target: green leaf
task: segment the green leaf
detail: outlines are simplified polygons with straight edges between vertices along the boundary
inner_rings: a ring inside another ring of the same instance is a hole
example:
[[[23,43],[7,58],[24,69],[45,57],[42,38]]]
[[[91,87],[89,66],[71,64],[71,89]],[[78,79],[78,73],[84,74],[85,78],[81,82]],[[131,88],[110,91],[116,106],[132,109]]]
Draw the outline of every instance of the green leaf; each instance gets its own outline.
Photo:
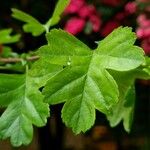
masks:
[[[32,124],[38,126],[38,127],[42,126],[46,124],[47,118],[49,115],[49,105],[43,102],[43,97],[37,87],[39,87],[38,83],[38,79],[34,78],[27,73],[23,75],[11,75],[1,74],[0,77],[0,85],[4,85],[0,87],[0,105],[7,108],[4,112],[0,118],[0,138],[3,139],[10,137],[11,142],[13,146],[17,146],[26,145],[30,143],[32,139],[33,135],[33,128]]]
[[[20,38],[20,35],[19,34],[13,35],[9,35],[12,33],[12,29],[4,29],[0,31],[0,44],[8,44],[18,42]]]
[[[0,55],[2,57],[10,57],[13,52],[12,53],[12,48],[8,46],[2,46],[2,51]]]
[[[45,95],[45,101],[51,104],[56,104],[66,102],[62,110],[62,118],[66,125],[72,128],[75,133],[85,132],[94,124],[95,116],[95,109],[97,109],[105,114],[109,114],[112,110],[112,108],[118,101],[119,94],[117,85],[114,79],[106,69],[111,69],[119,71],[124,71],[133,69],[141,65],[145,61],[142,50],[139,47],[133,46],[135,39],[135,35],[130,28],[124,28],[120,27],[111,34],[105,39],[101,41],[97,49],[92,52],[88,47],[71,35],[61,30],[53,30],[47,34],[48,45],[44,46],[40,48],[38,54],[42,57],[47,59],[51,65],[58,65],[65,67],[51,77],[46,84],[43,90],[43,94]]]
[[[110,123],[111,127],[113,127],[117,125],[123,120],[123,124],[124,128],[127,132],[130,132],[133,120],[134,111],[135,99],[135,88],[134,90],[133,86],[130,86],[126,92],[124,98],[125,99],[120,99],[118,104],[113,108],[113,113],[107,116]]]
[[[52,26],[58,23],[60,19],[60,15],[61,15],[68,4],[69,4],[70,0],[58,0],[58,1],[56,5],[55,9],[51,18],[47,23],[48,27],[50,22],[50,26]]]
[[[12,12],[12,17],[14,17],[14,18],[19,20],[23,22],[25,22],[25,24],[23,26],[24,31],[27,32],[32,33],[33,36],[38,36],[42,34],[45,30],[44,24],[43,26],[38,20],[37,20],[28,14],[17,9],[14,9],[13,7]]]
[[[119,89],[119,102],[113,107],[113,111],[112,113],[107,115],[107,117],[109,121],[111,126],[113,127],[117,125],[123,120],[123,124],[126,131],[129,132],[130,132],[133,118],[134,111],[135,95],[135,90],[133,86],[134,83],[136,79],[150,80],[150,72],[146,70],[150,69],[149,68],[148,60],[146,57],[146,64],[142,65],[135,69],[130,71],[122,72],[109,71],[110,73],[114,78],[118,85]]]
[[[125,111],[124,109],[124,113],[125,113],[123,117],[124,117],[123,125],[125,130],[128,132],[130,132],[133,120],[134,115],[135,101],[135,96],[136,98],[135,94],[135,90],[134,85],[130,87],[127,92],[125,97],[125,101],[124,106],[126,109]]]
[[[144,55],[144,52],[140,47],[134,46],[133,45],[136,39],[135,33],[133,33],[131,28],[125,27],[124,28],[120,27],[119,28],[115,30],[103,40],[99,42],[98,49],[97,47],[97,51],[101,56],[102,54],[102,65],[109,69],[112,69],[120,71],[125,71],[133,69],[139,66],[143,61],[144,64],[144,57],[141,56]]]
[[[142,67],[141,71],[142,70],[141,72],[146,76],[143,76],[145,80],[146,79],[150,79],[150,57],[145,56],[147,57],[145,57],[146,62]]]
[[[126,131],[129,132],[130,132],[131,127],[133,118],[134,111],[135,97],[134,80],[135,82],[136,76],[135,78],[136,73],[132,70],[133,71],[124,72],[120,72],[110,71],[110,72],[116,81],[118,85],[119,89],[119,102],[115,105],[114,105],[112,113],[107,115],[107,119],[109,120],[111,127],[113,127],[117,125],[123,120],[123,124]]]

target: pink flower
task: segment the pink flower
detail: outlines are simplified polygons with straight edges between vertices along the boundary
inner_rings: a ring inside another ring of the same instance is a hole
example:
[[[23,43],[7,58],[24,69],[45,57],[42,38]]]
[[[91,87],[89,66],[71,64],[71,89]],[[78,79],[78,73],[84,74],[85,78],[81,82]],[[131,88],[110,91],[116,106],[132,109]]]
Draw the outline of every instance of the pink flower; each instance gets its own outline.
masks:
[[[104,37],[108,35],[110,33],[116,28],[120,26],[120,23],[116,21],[110,21],[106,23],[101,32],[101,35]]]
[[[84,29],[85,24],[85,20],[77,17],[74,17],[69,20],[67,22],[64,28],[65,30],[74,35],[78,34],[80,32]]]
[[[78,15],[83,18],[87,18],[88,17],[92,14],[96,12],[96,10],[94,6],[92,5],[85,5],[82,7],[81,8],[78,12]]]
[[[145,22],[146,18],[145,14],[140,14],[137,19],[137,22],[141,27],[143,23],[144,20]]]
[[[136,12],[137,10],[137,6],[136,2],[128,2],[125,6],[125,11],[130,14],[132,14]]]
[[[140,38],[145,38],[143,39],[148,38],[150,38],[150,19],[147,19],[145,15],[143,14],[141,15],[137,18],[137,23],[138,21],[139,26],[136,31],[137,37]]]
[[[141,14],[137,19],[137,21],[140,27],[146,28],[144,27],[150,27],[150,19],[147,19],[145,14]]]
[[[100,16],[97,12],[95,7],[92,5],[88,5],[85,0],[71,0],[71,2],[65,11],[64,15],[73,14],[74,16],[72,17],[71,15],[71,18],[66,24],[64,28],[69,32],[75,35],[83,30],[86,24],[86,23],[90,23],[92,25],[92,29],[91,32],[94,31],[94,32],[98,32],[100,28],[101,24],[101,21]]]
[[[141,14],[137,19],[137,24],[138,22],[139,26],[136,31],[137,37],[142,40],[141,43],[141,47],[144,49],[145,53],[145,54],[150,55],[150,19],[147,18],[145,14]]]
[[[150,27],[148,28],[138,28],[136,31],[136,33],[138,38],[149,38],[150,36]]]
[[[100,17],[97,15],[91,15],[89,19],[90,23],[91,21],[93,31],[96,32],[98,32],[100,29],[102,23]]]
[[[65,10],[64,13],[67,14],[77,13],[80,9],[85,3],[85,0],[71,0],[69,5],[68,6]]]
[[[143,40],[141,45],[145,52],[145,54],[150,55],[150,38],[146,38],[148,39]]]

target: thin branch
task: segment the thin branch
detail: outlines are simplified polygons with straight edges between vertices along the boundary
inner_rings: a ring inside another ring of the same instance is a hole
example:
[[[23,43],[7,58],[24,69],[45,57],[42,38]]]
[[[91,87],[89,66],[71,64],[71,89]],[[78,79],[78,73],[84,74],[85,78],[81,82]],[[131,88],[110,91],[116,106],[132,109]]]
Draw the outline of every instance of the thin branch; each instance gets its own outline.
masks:
[[[30,57],[27,57],[26,60],[29,61],[34,61],[39,59],[41,57],[39,56],[34,56]]]
[[[38,57],[40,56],[31,56],[33,57],[28,57],[24,59],[20,58],[4,58],[0,57],[0,62],[5,63],[13,63],[22,62],[22,60],[30,61],[34,61],[40,58]]]

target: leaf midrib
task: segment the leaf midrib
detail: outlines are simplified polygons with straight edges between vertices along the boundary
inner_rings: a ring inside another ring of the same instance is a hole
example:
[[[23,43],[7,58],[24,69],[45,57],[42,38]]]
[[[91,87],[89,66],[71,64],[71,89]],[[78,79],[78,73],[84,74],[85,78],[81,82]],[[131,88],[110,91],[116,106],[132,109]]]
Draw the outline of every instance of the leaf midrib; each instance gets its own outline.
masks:
[[[79,110],[77,111],[79,111],[77,119],[76,128],[75,130],[77,130],[80,117],[79,119],[81,111],[81,109],[83,104],[83,100],[85,100],[84,96],[86,92],[85,93],[85,88],[87,83],[88,73],[90,72],[90,68],[92,64],[94,58],[95,52],[94,50],[93,53],[91,57],[91,59],[88,65],[88,69],[86,70],[88,70],[85,76],[85,80],[82,93],[81,99],[81,103],[79,104],[81,104]],[[82,128],[82,130],[83,130],[83,129]]]

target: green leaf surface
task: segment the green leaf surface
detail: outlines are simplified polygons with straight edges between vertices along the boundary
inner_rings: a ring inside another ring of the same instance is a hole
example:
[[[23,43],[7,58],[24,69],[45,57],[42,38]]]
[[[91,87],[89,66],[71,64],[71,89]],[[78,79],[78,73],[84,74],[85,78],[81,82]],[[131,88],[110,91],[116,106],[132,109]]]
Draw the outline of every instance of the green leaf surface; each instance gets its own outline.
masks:
[[[119,89],[119,102],[115,105],[114,105],[112,113],[107,115],[107,117],[109,121],[111,126],[113,127],[117,125],[123,120],[123,124],[126,131],[129,132],[130,132],[131,127],[133,118],[134,110],[135,99],[135,95],[134,82],[136,78],[135,76],[135,72],[134,71],[122,72],[118,72],[110,71],[110,72],[116,81],[118,85]]]
[[[31,76],[30,77],[28,73],[21,75],[11,75],[1,74],[0,77],[0,85],[4,85],[0,87],[0,104],[2,107],[7,106],[6,110],[4,112],[0,118],[0,138],[3,139],[10,137],[11,142],[13,146],[17,146],[26,145],[30,143],[32,139],[33,135],[33,125],[40,127],[46,124],[47,118],[49,115],[49,105],[43,102],[43,97],[37,87],[39,86],[37,80]]]
[[[0,44],[8,44],[18,42],[20,38],[20,35],[19,34],[13,35],[9,35],[12,33],[12,29],[4,29],[0,31]]]
[[[51,104],[56,104],[60,103],[65,102],[64,106],[62,110],[62,118],[66,125],[72,128],[75,133],[85,132],[94,124],[95,116],[95,109],[96,109],[108,115],[112,110],[112,108],[118,101],[119,94],[118,87],[114,79],[111,75],[106,69],[111,69],[119,71],[124,71],[134,69],[139,66],[145,61],[143,52],[140,48],[133,45],[135,41],[135,35],[130,28],[125,27],[125,28],[120,27],[111,33],[110,35],[100,42],[97,49],[93,51],[91,50],[84,44],[71,35],[61,30],[53,30],[47,34],[48,45],[44,46],[40,48],[38,54],[42,57],[47,59],[51,65],[58,65],[65,67],[51,77],[46,84],[43,90],[43,93],[45,97],[45,101]]]
[[[113,127],[117,125],[123,120],[123,124],[124,128],[127,132],[130,132],[133,120],[134,111],[135,99],[135,91],[133,87],[131,87],[133,86],[129,87],[125,94],[124,99],[120,99],[118,104],[114,107],[113,112],[111,115],[108,115],[108,119],[110,123],[111,127]]]
[[[133,86],[136,79],[150,80],[150,72],[148,71],[150,66],[146,60],[146,64],[144,66],[142,65],[139,67],[135,69],[130,71],[122,72],[109,71],[110,73],[114,78],[118,85],[119,89],[119,102],[113,107],[113,111],[112,113],[107,115],[107,117],[109,121],[111,126],[113,127],[117,125],[123,120],[123,124],[126,131],[129,132],[130,132],[133,118],[134,111],[135,95],[135,90]]]
[[[58,0],[57,4],[56,5],[55,9],[51,18],[49,22],[50,22],[50,26],[52,26],[58,23],[60,19],[60,15],[61,15],[68,4],[69,4],[70,0]]]
[[[38,20],[37,20],[30,15],[24,12],[14,8],[12,10],[12,17],[14,17],[14,18],[19,20],[23,22],[25,22],[25,24],[23,26],[24,31],[27,32],[32,33],[33,36],[38,36],[42,34],[45,30],[44,24],[43,26]]]
[[[135,33],[133,33],[131,28],[127,27],[121,28],[123,27],[120,27],[116,30],[115,30],[103,40],[99,42],[98,49],[97,47],[97,51],[101,56],[102,54],[102,65],[109,69],[111,69],[121,71],[125,71],[133,69],[139,66],[141,63],[142,61],[144,64],[144,57],[140,57],[143,55],[144,55],[144,51],[139,47],[133,45],[136,39],[136,37]]]

